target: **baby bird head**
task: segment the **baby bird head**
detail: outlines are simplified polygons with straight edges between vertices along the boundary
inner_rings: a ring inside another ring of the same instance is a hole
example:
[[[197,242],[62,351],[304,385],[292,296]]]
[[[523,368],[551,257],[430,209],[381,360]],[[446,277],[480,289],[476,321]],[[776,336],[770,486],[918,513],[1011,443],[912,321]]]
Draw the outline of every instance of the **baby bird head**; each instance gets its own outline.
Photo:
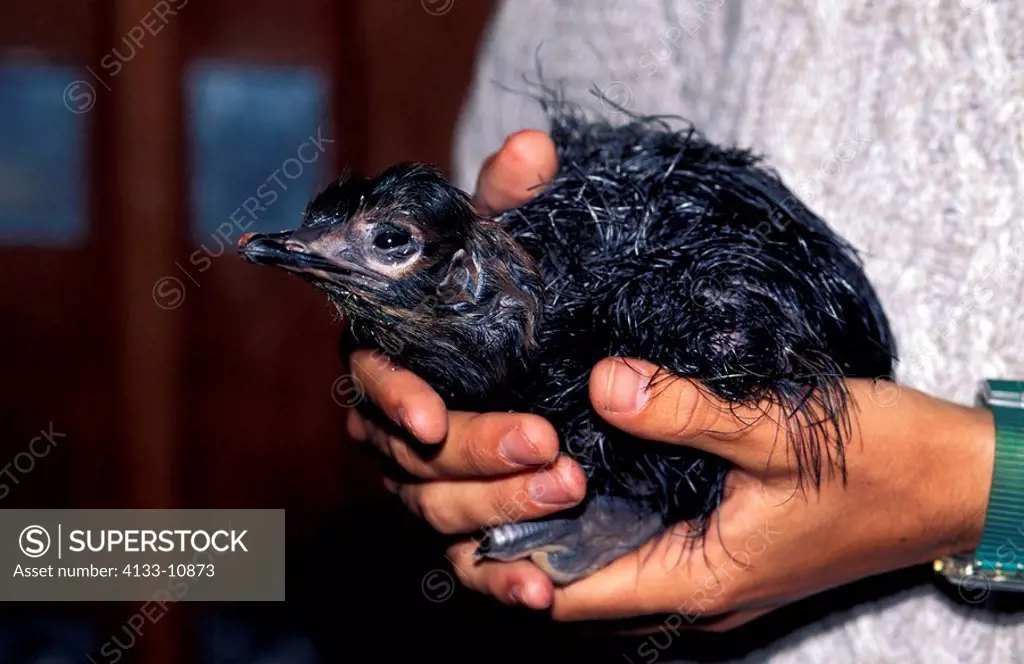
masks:
[[[274,266],[296,273],[327,292],[340,303],[371,316],[415,308],[444,280],[456,253],[464,248],[466,235],[476,218],[464,194],[446,183],[436,171],[423,165],[404,165],[390,168],[375,180],[347,176],[323,189],[308,206],[299,229],[269,234],[251,234],[240,239],[239,248],[244,257],[254,263]]]
[[[521,365],[532,350],[541,309],[541,282],[535,262],[497,222],[477,216],[466,193],[449,183],[435,168],[421,164],[399,164],[373,178],[345,177],[323,189],[311,202],[298,229],[271,234],[249,234],[239,240],[239,251],[248,261],[291,271],[325,292],[346,318],[355,337],[380,349],[450,394],[482,394],[503,384],[516,363]]]

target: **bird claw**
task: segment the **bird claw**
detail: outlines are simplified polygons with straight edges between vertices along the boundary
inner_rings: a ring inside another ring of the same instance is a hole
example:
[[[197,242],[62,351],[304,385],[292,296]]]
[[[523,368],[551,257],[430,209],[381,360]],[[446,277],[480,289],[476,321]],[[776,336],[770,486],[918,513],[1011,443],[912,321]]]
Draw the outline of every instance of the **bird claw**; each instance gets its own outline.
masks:
[[[546,573],[556,585],[565,585],[591,575],[617,559],[635,550],[664,530],[666,526],[661,514],[645,506],[619,498],[596,496],[590,499],[581,515],[571,518],[558,518],[536,521],[504,524],[487,530],[474,555],[476,560],[489,559],[503,561],[529,559]]]

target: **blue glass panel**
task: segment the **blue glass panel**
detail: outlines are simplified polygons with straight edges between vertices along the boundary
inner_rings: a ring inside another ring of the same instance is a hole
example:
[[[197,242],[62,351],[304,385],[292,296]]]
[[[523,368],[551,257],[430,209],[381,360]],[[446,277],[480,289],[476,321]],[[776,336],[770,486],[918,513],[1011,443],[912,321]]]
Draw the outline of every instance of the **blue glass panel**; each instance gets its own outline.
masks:
[[[0,64],[0,243],[18,245],[72,247],[83,241],[88,231],[86,202],[85,151],[87,107],[66,105],[67,93],[77,100],[75,90],[86,92],[80,80],[89,76],[75,67],[18,64],[5,62]]]
[[[269,629],[266,624],[249,623],[225,616],[214,615],[203,623],[203,649],[202,660],[204,664],[232,664],[244,662],[258,662],[262,664],[321,664],[316,648],[308,637],[290,631],[287,626]]]
[[[38,664],[89,661],[85,655],[95,658],[96,662],[104,661],[99,650],[109,632],[97,630],[97,621],[91,618],[75,619],[47,614],[45,609],[14,610],[8,608],[0,616],[0,664]]]
[[[219,245],[210,241],[218,233],[226,239],[235,241],[242,232],[267,232],[295,226],[316,188],[330,175],[335,146],[329,122],[328,95],[324,76],[316,69],[292,67],[269,67],[205,61],[193,65],[186,74],[190,144],[190,170],[194,239],[215,250]]]

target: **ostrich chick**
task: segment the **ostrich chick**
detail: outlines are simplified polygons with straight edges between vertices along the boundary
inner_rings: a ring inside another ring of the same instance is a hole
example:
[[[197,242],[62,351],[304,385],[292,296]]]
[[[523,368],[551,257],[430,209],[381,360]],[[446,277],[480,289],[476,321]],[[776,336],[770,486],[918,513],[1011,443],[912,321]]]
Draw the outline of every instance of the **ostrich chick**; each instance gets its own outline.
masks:
[[[555,425],[564,452],[582,464],[588,479],[588,496],[578,507],[547,518],[489,528],[478,547],[476,557],[503,560],[530,558],[560,585],[585,577],[684,521],[690,537],[702,537],[721,500],[730,463],[701,451],[642,440],[610,427],[589,402],[588,379],[594,364],[608,356],[639,357],[663,367],[650,381],[653,391],[665,380],[694,379],[713,396],[744,406],[776,405],[787,421],[789,454],[802,479],[815,485],[837,469],[845,480],[843,448],[851,427],[843,377],[888,377],[897,354],[888,323],[855,251],[788,191],[777,175],[748,150],[716,146],[691,127],[675,130],[663,119],[632,116],[623,124],[589,120],[564,103],[546,105],[560,164],[556,178],[526,204],[489,219],[475,213],[469,196],[424,164],[398,164],[372,179],[348,176],[326,187],[311,201],[297,230],[243,237],[238,248],[247,261],[291,270],[324,292],[349,321],[348,332],[359,345],[377,348],[430,383],[453,410],[534,412]]]

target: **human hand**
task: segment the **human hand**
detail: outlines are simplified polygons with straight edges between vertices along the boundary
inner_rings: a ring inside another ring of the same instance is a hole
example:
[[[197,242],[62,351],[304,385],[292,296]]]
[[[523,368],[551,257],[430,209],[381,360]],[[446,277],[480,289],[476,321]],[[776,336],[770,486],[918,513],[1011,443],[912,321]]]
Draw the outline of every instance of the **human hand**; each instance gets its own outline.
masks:
[[[585,479],[582,469],[568,457],[559,457],[559,437],[544,418],[528,414],[448,412],[440,396],[423,380],[378,353],[359,349],[349,357],[350,369],[374,406],[400,428],[380,425],[354,408],[349,410],[347,425],[349,435],[359,442],[369,442],[418,480],[414,484],[385,479],[386,487],[399,495],[408,508],[445,534],[469,532],[508,520],[530,520],[571,507],[585,495]],[[528,130],[511,135],[501,149],[483,163],[473,205],[483,214],[492,215],[528,201],[557,172],[557,158],[553,142],[544,132]],[[506,587],[490,589],[506,602],[516,601],[541,609],[549,600],[542,584],[535,583],[537,568],[527,561],[496,564],[506,570],[499,579]],[[513,600],[508,591],[519,587],[519,598]]]
[[[703,621],[700,627],[717,631],[730,629],[798,599],[869,576],[919,564],[977,547],[983,527],[994,461],[994,428],[990,412],[946,402],[909,388],[866,380],[849,380],[853,430],[846,448],[848,483],[824,477],[820,489],[797,489],[797,475],[785,446],[785,430],[773,409],[746,411],[713,401],[690,380],[661,383],[655,396],[640,390],[656,367],[643,361],[611,358],[598,363],[591,376],[590,395],[594,407],[612,425],[646,439],[702,449],[733,462],[737,469],[730,475],[726,497],[703,542],[690,550],[678,531],[669,534],[576,583],[557,590],[539,569],[529,573],[497,565],[473,566],[471,545],[461,544],[450,554],[464,584],[496,595],[515,584],[529,584],[536,596],[543,594],[554,618],[567,621],[612,619],[668,613]]]

